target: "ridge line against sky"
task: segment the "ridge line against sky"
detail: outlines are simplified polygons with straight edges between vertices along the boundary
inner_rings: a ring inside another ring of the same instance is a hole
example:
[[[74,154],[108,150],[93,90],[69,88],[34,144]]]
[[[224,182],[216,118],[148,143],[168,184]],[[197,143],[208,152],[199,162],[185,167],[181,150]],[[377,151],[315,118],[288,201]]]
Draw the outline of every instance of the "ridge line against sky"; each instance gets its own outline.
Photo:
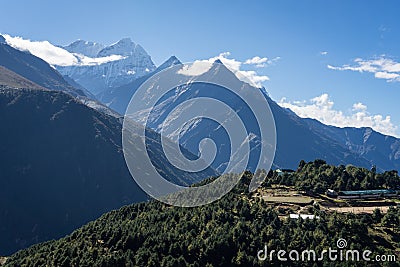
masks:
[[[302,118],[312,118],[329,125],[340,127],[369,127],[386,135],[397,136],[398,127],[391,122],[391,116],[387,115],[385,116],[378,114],[370,114],[366,105],[360,102],[352,104],[351,112],[344,113],[343,111],[334,109],[334,103],[330,98],[328,94],[324,93],[307,101],[306,100],[289,102],[284,96],[278,103],[282,107],[290,109]],[[77,56],[80,58],[84,56],[69,52],[60,47],[53,45],[47,41],[37,41],[27,40],[22,37],[13,37],[7,34],[3,34],[8,43],[18,49],[26,50],[39,57],[47,61],[51,64],[64,66],[71,65],[85,65],[85,63],[69,60]],[[245,81],[256,87],[261,87],[263,83],[269,80],[268,76],[257,74],[257,69],[266,67],[273,64],[278,64],[280,57],[269,59],[266,57],[255,56],[242,62],[230,57],[230,52],[224,52],[214,57],[199,61],[213,62],[218,59],[232,71]],[[399,64],[382,56],[369,62],[358,59],[354,60],[360,66],[356,67],[345,66],[343,67],[333,67],[329,64],[327,67],[334,70],[346,70],[375,73],[377,79],[376,74],[384,71],[388,73],[396,73],[400,71]],[[95,58],[88,58],[86,61],[90,59],[90,63],[86,65],[96,64],[100,64],[124,58],[118,55],[107,57],[111,59]],[[244,65],[252,66],[254,70],[243,70]],[[394,79],[386,78],[390,81],[396,81],[397,77]],[[321,55],[327,55],[327,52],[321,52]]]
[[[180,1],[117,1],[112,4],[94,1],[78,1],[58,2],[44,0],[34,3],[30,1],[13,1],[3,3],[0,21],[0,32],[33,40],[46,40],[57,45],[66,45],[78,39],[110,44],[124,37],[130,37],[145,48],[156,64],[160,64],[170,56],[175,55],[183,62],[219,57],[227,52],[226,58],[240,63],[241,71],[255,71],[257,76],[269,78],[258,81],[264,85],[272,98],[304,115],[326,112],[325,118],[331,118],[327,115],[343,114],[343,120],[349,122],[351,118],[359,119],[364,123],[368,122],[383,132],[399,136],[400,116],[397,103],[400,98],[399,62],[400,24],[397,12],[400,8],[398,1],[338,1],[236,1],[227,3],[205,0],[200,3]],[[273,64],[269,64],[264,58],[273,59],[280,58]],[[319,103],[318,98],[327,100]],[[318,112],[314,108],[322,108]]]

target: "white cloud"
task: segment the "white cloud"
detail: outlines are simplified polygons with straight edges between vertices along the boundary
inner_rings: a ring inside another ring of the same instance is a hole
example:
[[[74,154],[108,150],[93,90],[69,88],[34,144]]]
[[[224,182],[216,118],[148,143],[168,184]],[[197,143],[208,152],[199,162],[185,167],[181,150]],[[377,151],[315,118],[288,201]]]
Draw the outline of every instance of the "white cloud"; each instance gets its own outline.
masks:
[[[98,65],[113,61],[114,61],[126,58],[126,57],[119,55],[109,55],[111,56],[93,58],[89,57],[79,54],[73,53],[73,55],[77,57],[79,60],[79,64],[76,65]]]
[[[353,104],[351,112],[347,114],[339,110],[334,109],[334,103],[330,98],[328,94],[322,94],[322,95],[314,98],[308,101],[302,101],[290,102],[283,98],[279,103],[280,106],[291,109],[293,111],[299,116],[303,118],[311,118],[316,119],[325,124],[340,127],[370,127],[377,131],[387,135],[398,136],[397,132],[398,127],[393,124],[390,116],[383,116],[379,114],[369,114],[367,106],[362,103],[357,103]]]
[[[97,65],[125,58],[119,55],[113,55],[105,57],[93,58],[82,55],[81,54],[71,53],[64,49],[56,46],[47,41],[32,41],[28,39],[24,39],[20,37],[13,37],[7,34],[2,34],[6,40],[7,44],[19,50],[28,51],[32,54],[46,61],[52,65],[64,66],[79,65],[81,66],[86,65]]]
[[[271,65],[280,59],[280,57],[276,57],[272,59],[268,59],[267,57],[263,57],[255,56],[255,57],[248,59],[243,62],[243,64],[252,65],[256,67],[257,68],[262,68],[268,66],[266,65]]]
[[[396,73],[380,72],[376,72],[374,76],[377,78],[391,80],[396,80],[400,75]]]
[[[32,54],[43,59],[52,65],[56,65],[65,66],[78,64],[78,59],[72,54],[64,49],[57,47],[53,45],[47,41],[33,41],[19,37],[11,37],[10,35],[4,34],[4,37],[9,45],[19,50],[28,51]]]
[[[242,67],[245,63],[229,57],[231,52],[223,52],[217,56],[204,60],[199,60],[195,61],[192,65],[180,70],[179,73],[187,75],[200,75],[205,72],[209,70],[212,64],[217,60],[219,60],[241,80],[253,86],[258,88],[262,87],[262,83],[269,80],[269,77],[264,75],[260,75],[254,70],[243,70]]]
[[[326,51],[322,51],[321,50],[320,55],[327,55],[329,53]]]
[[[93,58],[82,55],[83,54],[72,53],[62,48],[56,46],[47,41],[33,41],[19,37],[13,37],[7,34],[3,34],[8,44],[19,50],[28,51],[32,54],[43,59],[52,65],[65,66],[75,65],[79,66],[98,65],[113,61],[119,60],[125,58],[119,55],[113,55],[105,57]],[[266,64],[272,64],[280,59],[279,56],[270,60],[268,58],[256,56],[242,62],[232,58],[229,58],[230,54],[229,52],[225,52],[206,60],[200,60],[196,62],[213,62],[218,59],[236,75],[239,79],[248,83],[256,87],[262,87],[262,83],[269,80],[268,76],[258,74],[255,70],[243,70],[242,67],[244,64],[258,68],[266,66]],[[200,70],[205,67],[198,64],[193,66],[199,69],[191,69],[198,74],[199,71],[208,71],[206,70]]]
[[[256,71],[252,70],[242,70],[241,68],[244,63],[235,59],[231,58],[227,58],[230,56],[230,52],[224,52],[217,56],[212,58],[208,59],[209,62],[213,62],[218,59],[236,75],[239,79],[259,88],[262,87],[262,83],[269,80],[269,77],[264,75],[259,75]]]
[[[400,82],[400,63],[393,60],[383,55],[377,58],[366,60],[359,58],[355,59],[353,65],[349,65],[347,64],[339,67],[330,65],[326,65],[329,69],[342,71],[347,70],[359,72],[361,73],[366,72],[373,73],[375,78],[388,80],[386,81],[391,82]]]
[[[244,64],[253,65],[254,65],[259,68],[264,67],[265,67],[266,63],[268,62],[268,58],[264,57],[262,58],[258,56],[256,56],[250,59],[247,59],[244,63]]]
[[[180,74],[191,76],[197,76],[207,72],[211,67],[213,62],[209,62],[208,60],[198,60],[194,62],[192,62],[194,63],[189,65],[185,65],[180,69],[179,69],[177,73]]]
[[[353,111],[365,111],[367,110],[367,106],[363,104],[360,102],[358,103],[353,104]]]

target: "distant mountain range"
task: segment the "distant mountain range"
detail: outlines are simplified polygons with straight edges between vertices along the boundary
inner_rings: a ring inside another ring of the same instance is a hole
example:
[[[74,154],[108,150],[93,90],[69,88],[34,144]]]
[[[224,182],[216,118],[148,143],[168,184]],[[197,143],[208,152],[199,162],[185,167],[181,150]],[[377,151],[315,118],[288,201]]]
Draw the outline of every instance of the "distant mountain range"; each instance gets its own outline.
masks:
[[[2,42],[0,47],[0,123],[5,130],[0,132],[0,137],[3,142],[0,148],[0,255],[6,255],[35,243],[63,236],[74,229],[106,212],[124,205],[148,199],[145,193],[137,186],[127,168],[122,151],[121,138],[122,128],[120,116],[97,102],[86,97],[82,91],[69,84],[57,71],[44,61],[28,53],[17,50]],[[217,174],[210,167],[202,173],[194,175],[177,169],[169,163],[162,152],[161,137],[155,132],[148,129],[146,140],[149,155],[156,168],[168,180],[181,185],[188,185]],[[184,154],[189,158],[195,158],[193,154],[182,148]],[[141,126],[137,124],[136,128],[140,130]]]
[[[121,119],[132,96],[142,83],[156,73],[181,62],[175,56],[171,57],[163,64],[156,68],[143,48],[128,39],[124,39],[113,45],[109,46],[83,41],[77,41],[61,49],[77,60],[76,64],[55,66],[32,54],[9,45],[9,39],[0,36],[0,122],[6,130],[0,132],[0,137],[3,143],[0,149],[0,204],[0,254],[7,254],[34,243],[59,237],[105,212],[129,203],[145,200],[146,196],[133,181],[124,161],[121,143]],[[369,128],[339,128],[325,125],[315,120],[301,118],[290,110],[283,108],[270,98],[264,89],[243,85],[250,90],[261,90],[274,115],[277,131],[277,148],[273,168],[296,168],[300,160],[312,161],[317,158],[323,159],[332,164],[351,164],[368,168],[376,165],[378,170],[400,170],[400,140],[394,137],[382,135]],[[189,99],[201,94],[225,100],[246,119],[251,115],[239,102],[233,101],[221,91],[209,85],[194,84],[179,89],[187,91],[182,95],[173,93],[166,96],[154,111],[148,125],[146,142],[155,166],[166,178],[175,183],[188,185],[200,181],[208,176],[216,175],[216,171],[210,168],[199,174],[192,174],[178,170],[170,164],[163,153],[159,133],[161,119],[174,108],[173,104],[178,98]],[[217,126],[203,119],[187,129],[181,135],[180,148],[188,158],[195,158],[198,153],[198,144],[201,139],[212,136],[223,148],[228,138],[221,132],[215,131]],[[227,162],[227,151],[222,149],[212,167],[220,171]],[[231,72],[219,63],[212,71],[217,75],[219,71]],[[137,117],[139,124],[142,118]],[[249,168],[255,167],[250,163]]]
[[[261,90],[268,102],[274,116],[277,129],[277,147],[274,164],[274,168],[296,168],[298,161],[302,159],[310,161],[318,158],[323,159],[332,164],[351,164],[368,168],[376,165],[379,170],[400,170],[400,140],[394,137],[383,135],[371,129],[343,128],[328,126],[314,120],[301,118],[289,109],[283,108],[270,98],[264,89],[255,88],[248,85],[249,90]],[[176,57],[171,57],[153,72],[130,83],[119,87],[107,90],[98,95],[99,100],[121,114],[124,114],[130,99],[143,82],[158,72],[173,65],[181,63]],[[194,153],[198,153],[198,141],[207,136],[217,128],[209,123],[203,122],[203,124],[196,122],[196,126],[190,128],[188,132],[181,135],[182,145]],[[190,88],[186,88],[186,100],[197,96],[199,91],[216,98],[230,98],[221,94],[221,90],[217,92],[213,86],[192,85]],[[161,118],[163,113],[167,113],[175,107],[166,103],[177,103],[178,94],[167,96],[161,104],[155,110],[154,118]],[[161,121],[153,121],[147,125],[154,129],[159,129]],[[221,135],[216,137],[218,143],[223,144],[227,139]],[[226,161],[221,159],[217,165],[212,167],[217,168]],[[228,100],[229,104],[240,110],[240,107]],[[222,71],[229,71],[226,67]],[[248,118],[250,114],[243,116]],[[209,71],[217,71],[214,69]]]
[[[310,126],[311,130],[318,132],[329,137],[356,154],[360,155],[369,161],[371,165],[374,165],[378,166],[380,170],[400,170],[400,139],[377,132],[370,128],[360,128],[348,127],[342,128],[325,125],[318,121],[313,119],[304,119],[306,123]]]
[[[311,161],[316,158],[321,158],[332,164],[352,164],[369,168],[375,164],[379,170],[400,169],[399,139],[381,134],[371,129],[343,128],[328,126],[314,120],[300,118],[293,112],[280,106],[268,96],[264,89],[261,89],[269,103],[275,118],[278,139],[276,156],[274,163],[275,168],[295,168],[298,161],[302,159]],[[81,77],[89,78],[88,83],[101,81],[108,84],[102,90],[94,89],[99,88],[92,83],[90,87],[97,93],[96,98],[105,105],[122,115],[126,108],[132,96],[142,83],[156,73],[173,65],[181,63],[174,55],[156,69],[150,57],[140,46],[126,38],[110,46],[79,40],[63,48],[75,56],[82,55],[93,60],[114,55],[127,58],[103,63],[99,62],[95,64],[77,64],[69,66],[57,66],[57,69],[67,71],[82,70],[82,76],[75,76],[68,72],[63,78],[63,84],[67,81],[66,91],[77,90],[82,93],[87,87],[82,85]],[[109,64],[123,64],[120,66],[128,66],[128,62],[143,62],[135,66],[140,68],[142,72],[137,72],[132,76],[120,75],[116,72],[112,71],[107,74],[111,78],[121,79],[121,85],[115,86],[103,80],[103,71],[93,71],[101,69],[115,70],[115,68],[109,68]],[[204,131],[199,127],[193,127],[186,137],[182,137],[182,145],[194,153],[198,153],[197,140],[194,136],[207,136],[207,126]],[[13,50],[13,59],[18,67],[18,57],[26,58],[27,53],[18,51],[6,45],[3,40],[3,49]],[[112,112],[91,99],[87,104],[112,114]],[[44,87],[49,88],[48,84],[22,76]],[[12,71],[12,64],[3,64],[3,59],[1,63]],[[159,125],[149,123],[151,127],[156,131]],[[96,97],[86,91],[86,95],[90,95],[89,99]],[[47,63],[44,69],[53,69]],[[18,74],[26,74],[19,70]],[[170,96],[169,102],[175,97]],[[129,77],[129,83],[124,77]],[[71,83],[74,89],[69,89]],[[58,76],[53,72],[51,76]],[[54,85],[51,89],[58,89]],[[188,98],[195,96],[188,94]],[[204,87],[202,90],[211,90]],[[222,136],[219,141],[223,142]],[[86,73],[90,70],[90,74]]]

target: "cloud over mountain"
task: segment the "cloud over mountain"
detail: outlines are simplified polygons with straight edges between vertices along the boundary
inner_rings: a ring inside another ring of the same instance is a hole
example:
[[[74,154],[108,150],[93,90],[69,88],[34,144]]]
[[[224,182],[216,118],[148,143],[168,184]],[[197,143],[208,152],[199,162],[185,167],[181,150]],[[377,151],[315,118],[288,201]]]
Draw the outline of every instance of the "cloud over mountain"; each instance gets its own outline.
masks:
[[[311,118],[316,119],[325,124],[340,127],[369,127],[384,134],[394,136],[398,136],[397,132],[398,127],[392,123],[390,115],[385,116],[378,114],[370,114],[366,105],[362,103],[354,103],[351,110],[348,114],[334,108],[334,102],[330,99],[329,95],[325,93],[308,101],[295,101],[291,102],[286,100],[286,98],[281,99],[279,103],[280,106],[291,109],[293,111],[299,116],[303,118]]]
[[[230,58],[231,52],[223,52],[217,56],[210,58],[206,60],[200,60],[197,62],[214,62],[217,60],[219,60],[229,69],[241,80],[250,84],[251,85],[259,88],[263,86],[262,83],[269,80],[268,76],[259,74],[254,70],[248,69],[244,69],[242,65],[250,65],[258,68],[263,67],[260,65],[266,64],[269,60],[266,58],[262,58],[258,56],[248,59],[243,62],[233,58]],[[276,58],[275,61],[278,59],[280,58]]]
[[[92,57],[86,56],[82,54],[76,53],[72,53],[63,48],[54,45],[47,41],[34,41],[20,37],[13,37],[7,34],[4,34],[7,43],[11,46],[19,50],[28,51],[32,54],[46,61],[51,65],[64,66],[87,66],[98,65],[109,62],[119,60],[125,58],[120,55],[112,55],[101,57]]]

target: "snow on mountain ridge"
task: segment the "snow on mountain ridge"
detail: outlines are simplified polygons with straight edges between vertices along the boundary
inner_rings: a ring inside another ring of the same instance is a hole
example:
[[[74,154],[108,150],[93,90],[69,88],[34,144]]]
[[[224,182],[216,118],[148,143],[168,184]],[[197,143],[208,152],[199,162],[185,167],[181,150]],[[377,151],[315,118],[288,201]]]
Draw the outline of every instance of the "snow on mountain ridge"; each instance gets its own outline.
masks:
[[[83,40],[79,39],[80,40],[75,41],[67,46],[61,47],[68,51],[72,53],[75,53],[83,55],[89,57],[93,58],[97,57],[97,55],[104,47],[105,49],[105,45],[98,43]]]
[[[147,54],[143,48],[138,44],[134,43],[130,38],[124,38],[108,46],[103,45],[103,44],[90,41],[81,40],[81,39],[77,40],[66,46],[63,46],[64,49],[72,53],[80,54],[88,57],[95,58],[105,57],[113,55],[128,56],[137,53],[143,54]]]
[[[87,89],[94,95],[108,88],[120,86],[128,83],[137,78],[152,72],[156,68],[150,57],[147,53],[140,45],[135,43],[129,38],[124,38],[117,42],[108,46],[84,40],[78,40],[64,47],[54,45],[47,41],[34,41],[20,37],[13,37],[4,33],[4,37],[8,45],[22,51],[27,51],[36,56],[46,61],[55,68],[63,75],[68,76]]]
[[[134,43],[130,38],[124,38],[113,44],[104,47],[97,53],[95,58],[76,55],[81,60],[82,64],[73,66],[58,66],[57,70],[64,75],[67,75],[86,88],[94,94],[97,94],[106,89],[112,87],[117,87],[132,81],[155,70],[155,66],[147,52],[138,44]],[[82,41],[78,44],[82,52],[85,48],[92,49],[95,43]]]
[[[96,51],[103,49],[105,45],[81,40],[76,41],[65,47],[53,45],[53,44],[47,41],[33,41],[19,37],[13,37],[7,34],[2,35],[5,39],[6,43],[14,48],[22,51],[26,51],[46,61],[53,66],[71,66],[98,65],[113,61],[124,59],[125,57],[120,55],[110,54],[99,58]],[[95,51],[96,55],[93,57],[88,55],[94,54]]]
[[[100,51],[98,52],[97,57],[102,57],[112,55],[131,56],[129,55],[138,54],[147,55],[147,54],[143,48],[138,44],[134,43],[130,38],[124,38],[119,41],[111,45],[104,48]]]
[[[73,53],[73,55],[77,57],[79,61],[79,65],[78,63],[77,66],[88,66],[99,65],[114,61],[119,61],[117,60],[125,59],[126,57],[119,55],[113,55],[102,57],[96,57],[94,58],[86,56],[81,54]]]
[[[163,63],[157,67],[158,70],[162,70],[167,68],[173,66],[173,65],[182,64],[180,60],[175,56],[172,56]]]
[[[79,64],[78,60],[73,54],[62,48],[54,45],[47,41],[33,41],[19,37],[13,37],[7,34],[3,34],[7,44],[16,49],[23,51],[27,51],[35,56],[39,57],[47,62],[51,65],[58,65],[63,66]]]

